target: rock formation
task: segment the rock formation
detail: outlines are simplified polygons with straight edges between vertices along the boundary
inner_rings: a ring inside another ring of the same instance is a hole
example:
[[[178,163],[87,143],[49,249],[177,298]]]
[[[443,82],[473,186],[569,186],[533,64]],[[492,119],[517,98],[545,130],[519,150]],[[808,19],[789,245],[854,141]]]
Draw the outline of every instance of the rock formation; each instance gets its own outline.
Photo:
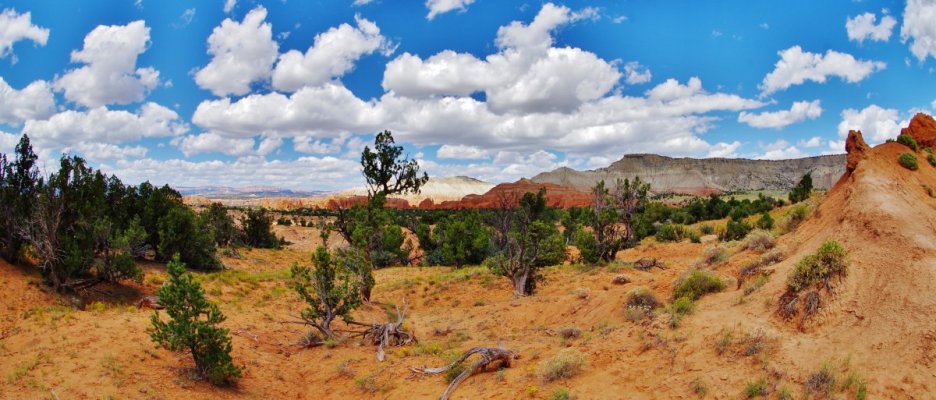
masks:
[[[934,120],[932,116],[922,113],[918,113],[911,120],[908,127],[901,129],[901,134],[906,134],[914,138],[918,144],[920,148],[936,147],[936,120]]]
[[[626,155],[608,167],[585,171],[577,171],[566,167],[534,176],[531,180],[538,183],[549,183],[586,189],[592,187],[600,180],[613,181],[619,178],[632,178],[636,176],[649,183],[655,193],[678,193],[705,195],[711,193],[762,190],[789,190],[806,172],[812,172],[814,187],[828,190],[845,171],[845,155],[834,155],[785,160],[757,160],[716,158],[708,159],[674,158],[649,154]]]
[[[853,130],[848,133],[845,146],[847,154],[846,172],[849,174],[853,172],[857,167],[858,163],[866,157],[867,153],[870,148],[863,139],[862,132]]]

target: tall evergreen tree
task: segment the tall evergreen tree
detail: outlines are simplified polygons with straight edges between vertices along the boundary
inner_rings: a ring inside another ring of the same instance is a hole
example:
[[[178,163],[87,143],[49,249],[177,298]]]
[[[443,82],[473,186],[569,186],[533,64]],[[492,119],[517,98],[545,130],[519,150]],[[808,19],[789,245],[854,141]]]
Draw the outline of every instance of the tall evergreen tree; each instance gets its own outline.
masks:
[[[19,232],[25,228],[34,210],[37,191],[42,184],[37,165],[38,156],[34,153],[28,135],[23,135],[15,148],[15,160],[8,160],[6,156],[0,155],[0,219],[0,237],[3,257],[9,261],[14,262],[20,261],[20,255],[24,241]]]

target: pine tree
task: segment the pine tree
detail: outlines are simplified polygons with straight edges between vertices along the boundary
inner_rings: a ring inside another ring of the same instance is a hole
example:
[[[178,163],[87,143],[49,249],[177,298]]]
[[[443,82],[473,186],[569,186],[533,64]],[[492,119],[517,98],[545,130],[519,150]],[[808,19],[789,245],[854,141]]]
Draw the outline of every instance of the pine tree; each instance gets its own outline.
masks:
[[[226,319],[217,306],[206,299],[199,283],[193,280],[191,274],[185,273],[185,266],[176,254],[167,266],[169,277],[168,283],[157,291],[160,304],[164,306],[170,320],[163,322],[159,316],[159,312],[155,311],[151,319],[152,327],[150,334],[152,341],[172,351],[189,351],[194,360],[198,374],[214,384],[224,384],[240,376],[241,368],[232,363],[231,352],[232,348],[228,330],[217,326]]]

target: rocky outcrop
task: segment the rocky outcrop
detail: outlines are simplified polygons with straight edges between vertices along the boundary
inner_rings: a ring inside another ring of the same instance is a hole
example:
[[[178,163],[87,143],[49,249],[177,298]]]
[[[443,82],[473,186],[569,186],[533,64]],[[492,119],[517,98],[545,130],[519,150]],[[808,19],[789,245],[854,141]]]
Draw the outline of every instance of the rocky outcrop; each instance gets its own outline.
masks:
[[[568,168],[562,168],[537,175],[530,180],[534,182],[576,187],[585,191],[601,180],[610,181],[637,176],[649,183],[655,193],[682,193],[698,195],[722,192],[765,190],[789,190],[806,172],[811,172],[815,188],[829,189],[844,173],[846,164],[845,155],[834,155],[785,160],[759,160],[715,158],[709,159],[675,158],[649,154],[627,155],[608,167],[586,171],[578,171]]]
[[[429,181],[421,187],[419,194],[394,195],[392,198],[404,200],[413,205],[419,204],[428,198],[435,203],[452,200],[459,200],[465,196],[473,194],[483,194],[495,186],[493,184],[473,178],[464,176],[452,176],[450,177],[430,177]],[[355,188],[338,193],[337,197],[366,196],[367,192],[366,188]]]
[[[858,163],[867,157],[867,153],[870,148],[865,142],[861,132],[852,130],[848,134],[846,141],[845,147],[847,154],[846,172],[849,174],[857,168]]]
[[[902,128],[900,133],[908,135],[914,138],[920,148],[936,147],[936,120],[934,120],[932,116],[922,113],[918,113],[911,120],[908,127]]]
[[[505,202],[513,207],[526,192],[537,192],[541,187],[546,189],[547,204],[553,207],[566,208],[576,206],[582,207],[589,204],[589,196],[587,192],[574,187],[557,185],[550,183],[539,183],[526,179],[522,179],[516,182],[499,184],[487,192],[481,195],[468,195],[457,201],[445,201],[438,204],[420,204],[420,208],[445,209],[480,208],[498,208]]]

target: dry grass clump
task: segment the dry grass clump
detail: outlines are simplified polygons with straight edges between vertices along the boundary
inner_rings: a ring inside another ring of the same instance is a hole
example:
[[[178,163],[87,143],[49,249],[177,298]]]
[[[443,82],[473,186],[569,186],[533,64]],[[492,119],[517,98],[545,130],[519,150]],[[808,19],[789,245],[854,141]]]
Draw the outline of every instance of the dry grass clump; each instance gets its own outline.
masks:
[[[808,206],[804,203],[800,203],[795,205],[787,211],[781,220],[779,225],[782,232],[785,233],[795,230],[807,217],[810,210]]]
[[[724,262],[728,260],[729,256],[727,251],[723,248],[719,246],[716,246],[707,248],[703,251],[701,259],[697,264],[698,267],[713,266]]]
[[[561,338],[566,339],[572,339],[580,337],[582,333],[580,329],[573,327],[566,327],[559,330],[558,334]]]
[[[545,381],[549,382],[561,379],[567,379],[579,373],[585,365],[586,360],[586,356],[576,349],[571,348],[567,348],[561,350],[553,357],[540,365],[540,374]]]
[[[757,252],[764,252],[775,247],[775,241],[772,235],[767,230],[757,229],[748,234],[742,246],[743,248]]]

